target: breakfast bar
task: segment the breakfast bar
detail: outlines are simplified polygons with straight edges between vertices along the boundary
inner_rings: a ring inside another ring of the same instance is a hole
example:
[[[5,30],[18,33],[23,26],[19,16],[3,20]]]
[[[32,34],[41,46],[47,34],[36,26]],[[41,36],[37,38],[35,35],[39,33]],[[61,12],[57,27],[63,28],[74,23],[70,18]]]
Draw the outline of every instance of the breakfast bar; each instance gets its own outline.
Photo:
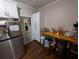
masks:
[[[78,50],[77,49],[78,48],[77,45],[78,45],[78,41],[77,38],[71,36],[65,36],[65,35],[63,35],[62,33],[59,32],[43,32],[41,33],[44,36],[49,38],[50,37],[52,40],[55,40],[55,43],[52,44],[51,43],[49,44],[50,47],[54,48],[54,51],[57,51],[57,49],[60,49],[59,51],[61,51],[62,50],[63,53],[59,53],[62,54],[63,56],[69,55],[69,53],[71,53],[71,52],[74,54],[78,55]],[[76,47],[74,47],[76,49],[76,51],[75,50],[73,50],[73,45],[75,46],[76,45]],[[49,53],[52,52],[50,51]],[[55,39],[53,39],[54,37]],[[52,49],[53,50],[53,49]]]
[[[68,41],[72,43],[78,43],[77,39],[73,37],[69,36],[63,36],[65,35],[58,33],[60,32],[43,32],[41,33],[43,36],[50,37],[54,37],[58,39],[56,40],[61,40]]]

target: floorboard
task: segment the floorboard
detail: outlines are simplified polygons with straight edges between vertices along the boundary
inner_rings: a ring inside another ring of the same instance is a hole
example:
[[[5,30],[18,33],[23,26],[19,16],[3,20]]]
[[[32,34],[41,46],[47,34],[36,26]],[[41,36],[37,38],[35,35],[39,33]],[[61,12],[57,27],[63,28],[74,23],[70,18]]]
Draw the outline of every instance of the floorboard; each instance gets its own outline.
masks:
[[[56,54],[50,53],[50,55],[48,55],[49,51],[49,49],[45,48],[43,45],[38,42],[34,40],[34,41],[31,42],[25,45],[26,55],[25,53],[24,57],[21,58],[24,59],[58,59],[60,58],[55,55]]]

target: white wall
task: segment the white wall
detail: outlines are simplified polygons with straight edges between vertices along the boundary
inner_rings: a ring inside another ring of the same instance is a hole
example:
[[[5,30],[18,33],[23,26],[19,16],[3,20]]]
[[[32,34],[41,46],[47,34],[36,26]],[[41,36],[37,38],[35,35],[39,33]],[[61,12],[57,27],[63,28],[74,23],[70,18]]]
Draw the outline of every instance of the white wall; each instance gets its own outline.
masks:
[[[20,16],[26,17],[30,17],[31,15],[37,11],[36,9],[29,6],[20,2],[18,2],[18,6],[20,9]]]
[[[76,0],[56,0],[55,2],[48,5],[38,10],[42,13],[40,14],[43,14],[43,18],[41,15],[41,25],[42,23],[41,28],[44,27],[49,27],[47,28],[55,27],[53,28],[63,27],[64,30],[71,30],[73,26],[73,25],[77,20],[78,19],[77,16],[78,11],[77,13],[78,8],[77,10],[78,5],[77,7],[78,1]]]

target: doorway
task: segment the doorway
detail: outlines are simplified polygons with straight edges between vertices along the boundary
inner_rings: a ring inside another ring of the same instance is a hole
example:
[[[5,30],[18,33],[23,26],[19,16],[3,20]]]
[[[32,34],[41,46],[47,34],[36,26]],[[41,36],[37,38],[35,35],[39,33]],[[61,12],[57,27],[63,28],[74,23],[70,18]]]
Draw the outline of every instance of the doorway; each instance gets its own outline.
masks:
[[[31,41],[31,21],[30,17],[20,17],[21,24],[21,28],[24,40],[24,44],[25,44]]]

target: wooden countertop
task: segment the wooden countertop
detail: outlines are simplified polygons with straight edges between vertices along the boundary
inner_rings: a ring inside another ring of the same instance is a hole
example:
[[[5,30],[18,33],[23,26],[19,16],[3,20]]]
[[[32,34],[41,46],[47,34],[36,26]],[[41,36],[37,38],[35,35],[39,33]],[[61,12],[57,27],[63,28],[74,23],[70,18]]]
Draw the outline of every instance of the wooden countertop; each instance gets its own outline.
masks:
[[[59,40],[63,40],[68,41],[74,43],[78,43],[78,39],[74,38],[75,37],[65,36],[61,34],[59,35],[55,32],[42,32],[41,34],[44,36],[48,36],[57,38]]]

